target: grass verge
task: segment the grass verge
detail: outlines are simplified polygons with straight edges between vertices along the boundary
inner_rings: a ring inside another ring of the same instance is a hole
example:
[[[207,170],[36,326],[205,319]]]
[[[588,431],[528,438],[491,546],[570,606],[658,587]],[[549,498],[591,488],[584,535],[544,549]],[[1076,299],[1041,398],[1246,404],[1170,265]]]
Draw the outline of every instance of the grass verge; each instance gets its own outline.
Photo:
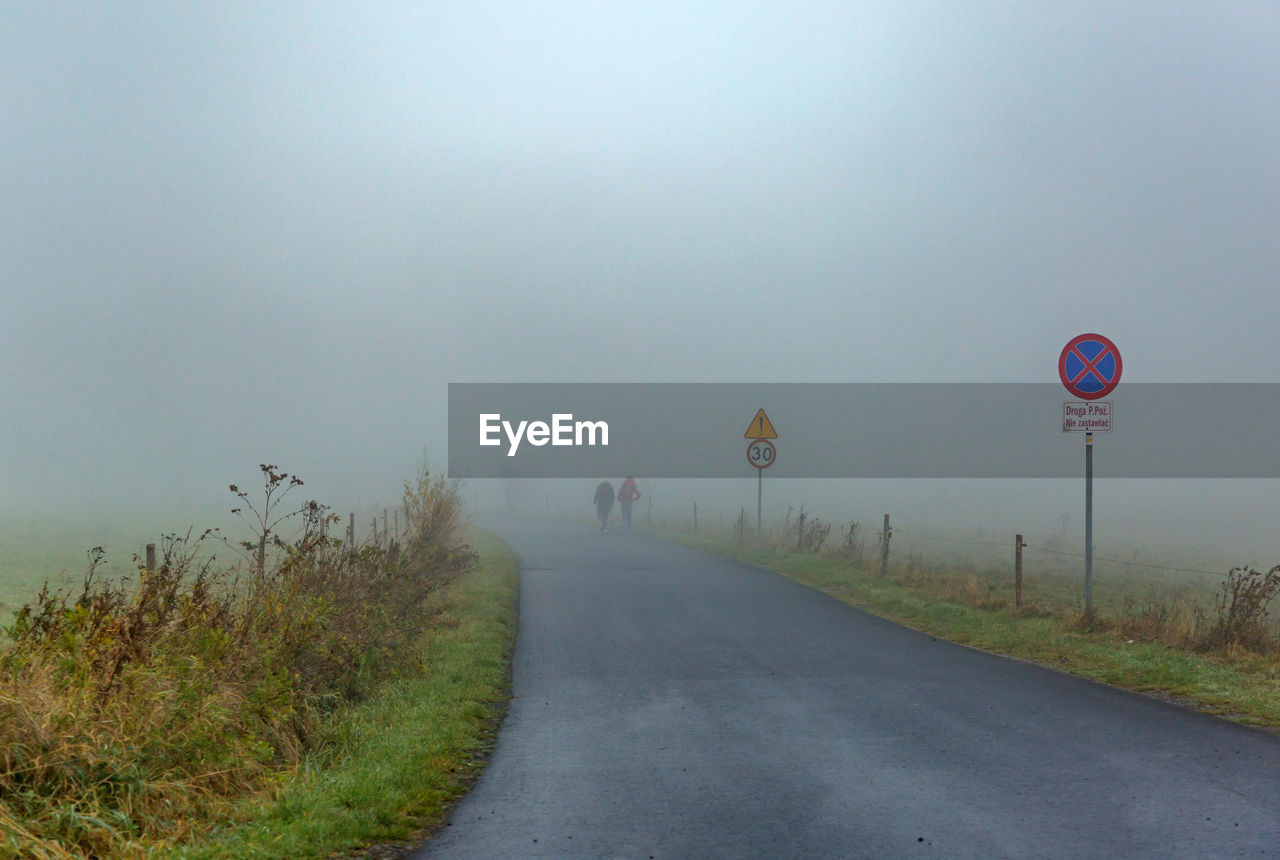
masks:
[[[213,825],[228,820],[243,798],[268,796],[286,774],[325,750],[321,733],[342,707],[366,700],[386,683],[423,671],[416,645],[439,620],[441,594],[474,566],[478,558],[461,538],[461,501],[457,483],[423,469],[403,488],[407,528],[400,537],[350,547],[326,532],[337,518],[313,499],[289,513],[284,499],[304,482],[268,464],[260,464],[264,491],[256,500],[233,484],[239,512],[258,537],[237,546],[208,529],[196,537],[166,537],[162,555],[139,561],[135,581],[101,576],[102,548],[95,548],[80,588],[44,588],[15,614],[0,649],[0,855],[52,860],[65,857],[134,857],[203,838]],[[220,565],[208,546],[220,543],[240,556],[240,564]]]
[[[690,547],[764,567],[822,591],[846,603],[895,622],[958,643],[1030,661],[1111,685],[1149,694],[1244,723],[1280,728],[1280,661],[1275,654],[1260,654],[1242,648],[1198,649],[1136,638],[1121,618],[1101,618],[1087,626],[1070,613],[1030,606],[1019,610],[991,597],[985,589],[968,587],[975,578],[891,566],[887,577],[836,555],[738,546],[732,535],[667,529],[654,532],[655,536]]]
[[[362,703],[342,708],[324,726],[319,751],[283,777],[270,802],[243,803],[236,823],[218,830],[206,842],[152,855],[187,858],[307,858],[362,851],[377,843],[405,843],[440,825],[451,807],[478,775],[505,708],[510,676],[510,654],[516,631],[517,562],[512,549],[494,535],[476,530],[467,538],[480,557],[479,565],[440,595],[435,624],[418,642],[423,672],[388,682]]]

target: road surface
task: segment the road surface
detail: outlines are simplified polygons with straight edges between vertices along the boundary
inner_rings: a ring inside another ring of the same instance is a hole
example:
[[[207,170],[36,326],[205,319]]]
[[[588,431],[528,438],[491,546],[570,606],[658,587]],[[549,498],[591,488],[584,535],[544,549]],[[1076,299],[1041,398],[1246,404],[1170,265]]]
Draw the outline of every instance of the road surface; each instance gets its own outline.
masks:
[[[497,520],[487,524],[508,539],[522,558],[520,626],[514,658],[513,699],[489,766],[443,829],[414,856],[419,858],[646,857],[1251,857],[1280,855],[1280,738],[1021,662],[946,643],[870,616],[773,573],[637,536],[542,522]]]

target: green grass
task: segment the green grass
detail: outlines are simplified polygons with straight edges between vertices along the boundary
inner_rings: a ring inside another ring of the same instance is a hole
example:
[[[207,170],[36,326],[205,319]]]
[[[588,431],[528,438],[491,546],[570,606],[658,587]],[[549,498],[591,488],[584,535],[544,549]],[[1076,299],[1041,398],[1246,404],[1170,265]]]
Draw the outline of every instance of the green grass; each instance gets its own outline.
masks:
[[[12,611],[32,600],[47,578],[53,587],[66,582],[79,582],[88,564],[87,550],[100,545],[108,552],[103,573],[114,576],[132,575],[137,572],[132,560],[133,554],[143,552],[147,542],[160,543],[161,537],[135,525],[47,519],[26,521],[9,521],[0,526],[0,623],[6,623]]]
[[[366,701],[336,713],[326,725],[322,752],[309,757],[301,768],[284,775],[271,801],[242,804],[239,822],[215,832],[206,842],[152,855],[189,858],[308,858],[360,850],[374,844],[411,842],[442,823],[452,803],[464,793],[480,771],[505,707],[510,675],[510,654],[516,630],[517,562],[512,550],[494,535],[476,530],[468,537],[482,558],[480,565],[446,592],[435,626],[421,641],[422,673],[388,683]]]
[[[878,559],[860,566],[834,555],[739,547],[728,532],[703,529],[696,536],[683,529],[656,530],[655,535],[701,550],[735,558],[773,570],[869,612],[935,636],[988,651],[1033,661],[1107,684],[1147,693],[1247,723],[1280,727],[1280,659],[1239,650],[1209,652],[1157,641],[1139,641],[1118,617],[1104,617],[1091,630],[1082,626],[1076,609],[1078,584],[1064,577],[1038,577],[1024,586],[1034,604],[1014,609],[1009,572],[935,571],[926,567],[893,565],[887,578],[878,576]],[[1132,580],[1113,584],[1133,598],[1149,601],[1185,599],[1186,595],[1162,595],[1152,581]],[[1121,614],[1124,601],[1113,592],[1102,605]]]

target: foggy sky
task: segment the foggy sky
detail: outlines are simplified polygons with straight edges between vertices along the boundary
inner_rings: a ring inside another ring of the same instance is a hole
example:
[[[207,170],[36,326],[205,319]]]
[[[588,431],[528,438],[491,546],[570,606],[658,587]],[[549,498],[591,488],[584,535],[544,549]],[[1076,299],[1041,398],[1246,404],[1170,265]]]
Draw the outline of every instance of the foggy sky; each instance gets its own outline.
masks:
[[[1061,345],[1084,330],[1106,333],[1123,351],[1126,381],[1278,381],[1275,324],[1280,315],[1280,10],[1273,3],[1062,3],[616,4],[90,4],[9,4],[0,31],[0,510],[52,510],[76,504],[150,508],[221,503],[228,482],[250,482],[260,461],[301,473],[317,497],[348,505],[389,498],[426,452],[443,464],[447,381],[1053,381]]]

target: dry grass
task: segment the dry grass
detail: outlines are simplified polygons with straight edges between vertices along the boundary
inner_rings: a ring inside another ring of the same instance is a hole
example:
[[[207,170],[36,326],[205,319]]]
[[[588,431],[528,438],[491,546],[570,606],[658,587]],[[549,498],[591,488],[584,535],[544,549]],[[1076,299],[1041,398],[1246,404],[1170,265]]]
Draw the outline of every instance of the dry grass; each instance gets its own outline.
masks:
[[[1271,604],[1280,593],[1280,565],[1264,571],[1245,566],[1230,569],[1217,587],[1126,574],[1095,585],[1101,604],[1091,617],[1084,613],[1082,588],[1077,574],[1034,573],[1026,577],[1025,602],[1017,608],[1010,569],[993,570],[963,556],[953,562],[924,557],[911,548],[901,549],[896,545],[885,580],[929,599],[1032,618],[1058,618],[1071,629],[1112,634],[1125,640],[1168,645],[1191,652],[1238,656],[1246,653],[1270,659],[1280,654],[1280,631],[1270,613]],[[880,538],[855,521],[840,528],[841,540],[836,546],[826,540],[831,526],[803,513],[793,519],[790,512],[780,528],[766,529],[762,542],[766,557],[823,559],[873,574],[879,572]],[[739,521],[726,528],[703,522],[696,536],[684,540],[719,551],[726,547],[752,558],[753,541]],[[693,534],[689,522],[667,523],[667,532],[685,537]]]
[[[408,644],[430,624],[429,598],[473,564],[474,556],[460,539],[460,502],[455,485],[424,473],[404,491],[411,522],[405,547],[349,547],[327,536],[328,510],[310,501],[296,511],[301,534],[287,543],[273,532],[279,517],[250,544],[256,550],[245,567],[215,568],[205,545],[217,535],[168,539],[155,571],[140,566],[136,583],[113,582],[99,577],[95,559],[78,588],[46,589],[16,614],[0,654],[0,855],[39,857],[128,855],[148,846],[178,842],[230,811],[234,798],[269,787],[273,773],[300,760],[325,712],[356,697],[400,666]],[[264,465],[266,513],[301,482]]]

